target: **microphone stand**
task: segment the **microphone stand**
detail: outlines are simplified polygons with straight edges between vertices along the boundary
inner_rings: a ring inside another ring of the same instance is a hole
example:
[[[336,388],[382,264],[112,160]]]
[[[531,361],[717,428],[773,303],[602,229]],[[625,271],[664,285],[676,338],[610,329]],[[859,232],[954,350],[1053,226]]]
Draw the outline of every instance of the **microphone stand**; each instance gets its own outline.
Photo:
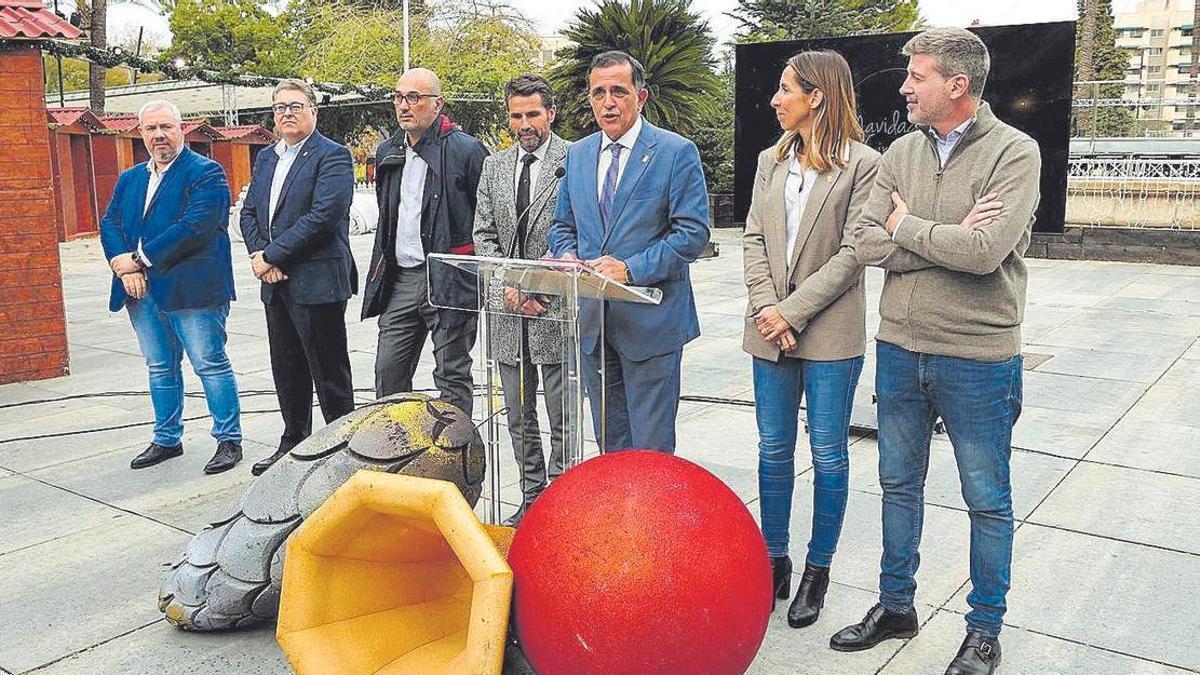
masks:
[[[514,223],[514,234],[509,245],[506,249],[506,258],[512,258],[515,252],[517,242],[526,236],[528,232],[523,232],[520,223],[523,217],[527,216],[533,205],[546,194],[553,187],[557,185],[566,174],[566,170],[563,166],[559,166],[555,171],[553,180],[542,188],[521,213],[517,217]],[[540,216],[547,203],[543,201],[542,206],[537,215]]]

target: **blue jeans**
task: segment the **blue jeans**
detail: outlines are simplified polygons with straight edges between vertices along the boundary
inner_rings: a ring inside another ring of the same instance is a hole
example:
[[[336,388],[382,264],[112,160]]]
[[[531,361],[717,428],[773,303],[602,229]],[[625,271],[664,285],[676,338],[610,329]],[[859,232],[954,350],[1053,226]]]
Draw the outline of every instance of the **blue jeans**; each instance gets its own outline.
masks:
[[[879,469],[882,498],[883,550],[880,580],[880,603],[891,612],[906,612],[914,603],[924,509],[924,485],[928,466],[931,435],[936,418],[941,416],[954,449],[963,497],[970,511],[970,573],[973,588],[967,599],[972,609],[966,616],[968,630],[995,637],[1001,629],[1010,581],[1013,522],[1010,477],[1011,432],[1022,408],[1022,360],[1019,355],[1001,362],[986,362],[911,352],[883,341],[877,344],[877,380],[879,435]]]
[[[240,407],[235,377],[225,351],[226,337],[225,323],[229,310],[228,303],[210,307],[169,311],[160,310],[150,295],[140,300],[128,300],[126,307],[149,371],[149,387],[155,415],[153,442],[165,446],[179,445],[183,432],[184,381],[181,368],[182,354],[186,353],[194,371],[201,381],[209,411],[213,419],[212,434],[217,441],[241,442]]]
[[[753,359],[753,373],[756,417],[759,434],[759,486],[763,533],[770,557],[788,555],[790,516],[795,475],[794,457],[798,431],[798,413],[802,393],[807,402],[807,417],[814,472],[814,496],[812,526],[806,562],[817,567],[829,567],[839,539],[845,513],[848,490],[848,431],[855,392],[863,364],[863,357],[834,361],[814,361],[783,357],[778,363],[758,358]]]

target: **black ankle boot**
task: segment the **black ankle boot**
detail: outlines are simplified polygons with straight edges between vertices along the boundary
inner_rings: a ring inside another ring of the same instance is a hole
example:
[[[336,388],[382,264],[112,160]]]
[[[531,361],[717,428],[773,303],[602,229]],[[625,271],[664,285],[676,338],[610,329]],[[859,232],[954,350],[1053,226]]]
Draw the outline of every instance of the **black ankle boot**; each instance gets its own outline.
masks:
[[[958,653],[945,672],[945,675],[991,675],[995,673],[1001,659],[1001,648],[998,638],[988,637],[975,633],[969,633],[962,644]]]
[[[789,608],[787,617],[789,626],[793,628],[800,628],[813,624],[818,619],[829,583],[829,568],[816,567],[806,564],[800,585],[797,593]]]
[[[790,583],[793,566],[789,556],[785,555],[780,557],[770,557],[773,580],[772,611],[775,611],[775,599],[787,599],[790,595]]]

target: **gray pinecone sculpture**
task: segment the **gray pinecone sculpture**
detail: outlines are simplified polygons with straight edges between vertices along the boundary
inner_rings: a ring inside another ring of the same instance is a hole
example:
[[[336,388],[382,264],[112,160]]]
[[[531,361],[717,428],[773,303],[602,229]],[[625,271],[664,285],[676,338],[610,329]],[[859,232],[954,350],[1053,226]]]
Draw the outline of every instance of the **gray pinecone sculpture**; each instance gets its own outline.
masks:
[[[182,558],[164,573],[159,592],[159,607],[171,624],[184,630],[211,631],[242,627],[274,620],[278,612],[285,545],[290,534],[357,470],[375,470],[450,481],[458,486],[468,503],[474,506],[481,495],[485,464],[482,439],[468,415],[455,406],[418,393],[397,394],[363,406],[320,429],[252,483],[237,512],[210,524],[194,536]]]

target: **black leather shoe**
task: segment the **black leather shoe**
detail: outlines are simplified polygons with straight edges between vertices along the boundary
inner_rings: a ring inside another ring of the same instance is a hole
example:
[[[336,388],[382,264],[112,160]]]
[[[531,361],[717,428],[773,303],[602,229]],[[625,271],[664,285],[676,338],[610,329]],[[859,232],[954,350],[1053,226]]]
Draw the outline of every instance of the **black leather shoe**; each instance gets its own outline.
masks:
[[[213,457],[204,467],[204,473],[209,475],[223,472],[233,468],[242,458],[242,449],[240,444],[230,441],[223,441],[218,444],[217,449]]]
[[[251,468],[251,473],[256,476],[260,475],[289,453],[294,446],[280,446],[273,454],[268,457],[253,464]]]
[[[529,508],[529,503],[525,502],[508,518],[503,521],[502,524],[507,527],[518,527]]]
[[[945,675],[992,675],[996,670],[1001,660],[1001,648],[998,638],[989,638],[977,633],[968,633],[961,646],[957,655],[945,671]]]
[[[785,555],[780,557],[770,557],[773,581],[772,610],[774,612],[776,599],[787,599],[790,595],[790,585],[793,566],[790,556]]]
[[[131,469],[139,469],[153,466],[169,459],[183,455],[183,449],[182,444],[171,446],[163,446],[152,442],[144,451],[133,459],[130,464]]]
[[[787,618],[789,626],[793,628],[800,628],[808,626],[816,622],[820,613],[829,583],[829,567],[822,568],[806,564],[800,585],[797,594],[789,608]]]
[[[880,604],[876,604],[860,623],[846,627],[831,637],[830,644],[832,649],[846,652],[870,649],[885,640],[895,638],[905,639],[915,637],[918,631],[918,621],[915,609],[911,609],[905,614],[896,614],[888,611]]]

